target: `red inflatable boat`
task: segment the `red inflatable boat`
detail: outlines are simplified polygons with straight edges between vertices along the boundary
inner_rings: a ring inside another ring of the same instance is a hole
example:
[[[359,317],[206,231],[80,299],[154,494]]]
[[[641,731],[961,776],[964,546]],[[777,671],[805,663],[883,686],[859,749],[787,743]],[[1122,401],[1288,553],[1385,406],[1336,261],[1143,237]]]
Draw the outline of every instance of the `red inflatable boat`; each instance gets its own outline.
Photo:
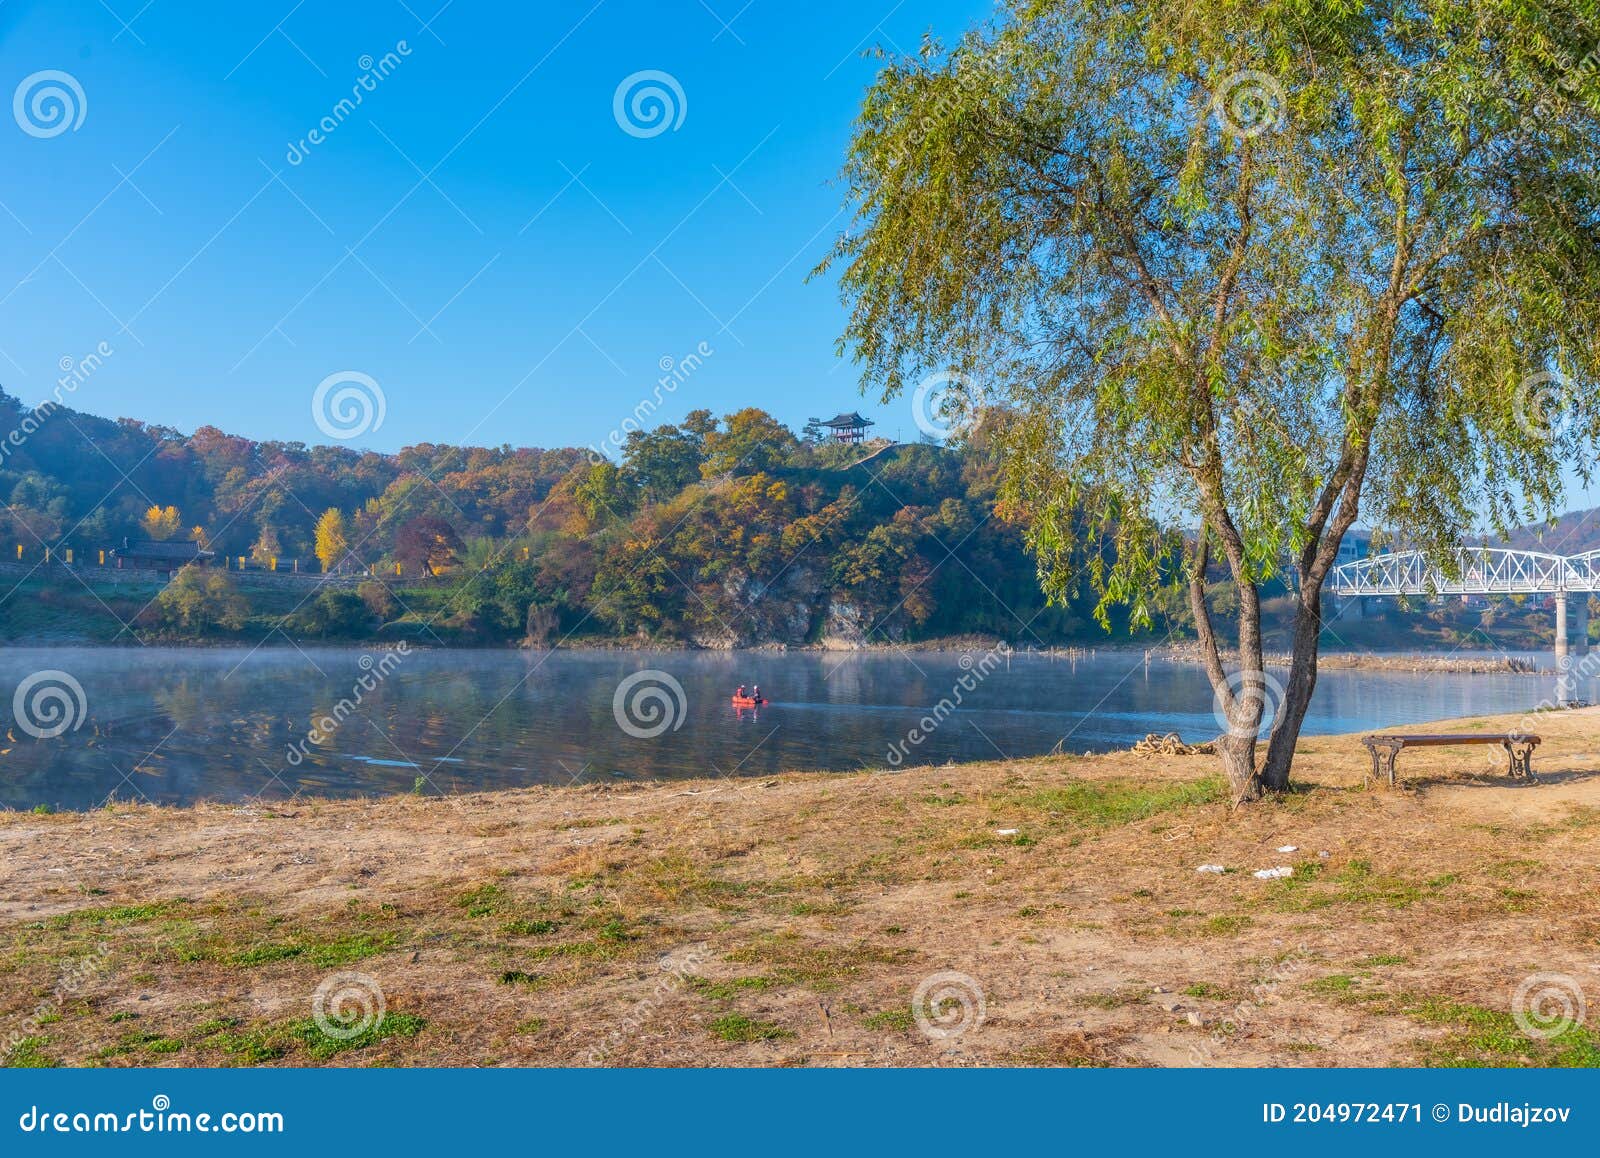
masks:
[[[730,698],[733,706],[740,707],[754,707],[766,704],[769,702],[766,698],[742,697],[736,695]]]

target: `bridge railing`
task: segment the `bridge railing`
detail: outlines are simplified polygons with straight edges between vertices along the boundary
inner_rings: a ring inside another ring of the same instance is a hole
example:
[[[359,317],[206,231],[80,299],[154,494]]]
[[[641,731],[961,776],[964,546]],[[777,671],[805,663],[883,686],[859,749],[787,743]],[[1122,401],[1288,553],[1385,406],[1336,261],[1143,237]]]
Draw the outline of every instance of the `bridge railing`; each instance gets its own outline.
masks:
[[[1411,551],[1383,554],[1340,565],[1330,575],[1327,588],[1331,593],[1350,596],[1487,594],[1549,594],[1600,590],[1600,551],[1569,557],[1534,551],[1476,547],[1454,549],[1453,567],[1445,570],[1423,552]]]

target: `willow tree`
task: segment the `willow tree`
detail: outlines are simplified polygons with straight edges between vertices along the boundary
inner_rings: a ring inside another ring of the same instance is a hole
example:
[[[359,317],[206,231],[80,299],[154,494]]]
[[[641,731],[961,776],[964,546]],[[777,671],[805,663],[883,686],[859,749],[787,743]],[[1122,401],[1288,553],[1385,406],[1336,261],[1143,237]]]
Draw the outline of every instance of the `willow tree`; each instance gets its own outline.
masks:
[[[913,58],[888,58],[865,99],[843,174],[857,219],[829,259],[851,312],[844,340],[886,399],[930,372],[970,384],[997,413],[1006,495],[1024,515],[1045,591],[1058,599],[1085,582],[1147,623],[1150,596],[1166,581],[1184,583],[1224,729],[1218,750],[1238,801],[1284,787],[1316,678],[1324,580],[1357,517],[1438,556],[1466,534],[1554,512],[1567,464],[1582,472],[1600,433],[1592,400],[1600,317],[1600,2],[1393,0],[1387,3],[1037,0],[1019,4],[949,48],[930,42]],[[1276,578],[1293,590],[1292,662],[1285,680],[1263,668],[1261,589]],[[1207,598],[1207,566],[1225,564],[1237,592],[1236,653]],[[1270,740],[1257,758],[1270,703]]]

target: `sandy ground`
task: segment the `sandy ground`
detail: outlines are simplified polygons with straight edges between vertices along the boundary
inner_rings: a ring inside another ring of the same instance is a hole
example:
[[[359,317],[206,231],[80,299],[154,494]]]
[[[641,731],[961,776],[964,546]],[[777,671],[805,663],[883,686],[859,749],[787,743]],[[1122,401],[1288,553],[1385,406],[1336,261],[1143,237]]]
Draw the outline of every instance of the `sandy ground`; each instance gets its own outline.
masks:
[[[1600,1035],[1583,1023],[1550,1040],[1524,1031],[1512,1009],[1530,1006],[1546,1027],[1585,992],[1600,1009],[1600,844],[1600,709],[1537,716],[1536,785],[1508,783],[1498,748],[1424,749],[1401,755],[1402,790],[1362,786],[1368,759],[1354,736],[1307,740],[1297,764],[1299,791],[1234,811],[1222,799],[1211,758],[1113,755],[919,768],[891,774],[825,775],[338,802],[302,801],[173,809],[126,806],[90,814],[0,815],[0,1051],[11,1064],[1243,1065],[1600,1064]],[[1511,717],[1441,723],[1430,730],[1497,731],[1529,726]],[[1287,880],[1256,880],[1254,869],[1292,867]]]

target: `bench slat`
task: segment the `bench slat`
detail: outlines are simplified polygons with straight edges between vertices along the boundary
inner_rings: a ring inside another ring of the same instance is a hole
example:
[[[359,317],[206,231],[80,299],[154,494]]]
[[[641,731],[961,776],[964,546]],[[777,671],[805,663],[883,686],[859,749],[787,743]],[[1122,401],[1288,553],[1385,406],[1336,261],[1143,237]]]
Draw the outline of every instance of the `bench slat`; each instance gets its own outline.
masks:
[[[1508,742],[1537,744],[1541,742],[1540,737],[1534,734],[1512,733],[1462,733],[1458,734],[1374,734],[1363,737],[1363,743],[1393,743],[1408,746],[1439,746],[1481,744],[1502,744]]]

